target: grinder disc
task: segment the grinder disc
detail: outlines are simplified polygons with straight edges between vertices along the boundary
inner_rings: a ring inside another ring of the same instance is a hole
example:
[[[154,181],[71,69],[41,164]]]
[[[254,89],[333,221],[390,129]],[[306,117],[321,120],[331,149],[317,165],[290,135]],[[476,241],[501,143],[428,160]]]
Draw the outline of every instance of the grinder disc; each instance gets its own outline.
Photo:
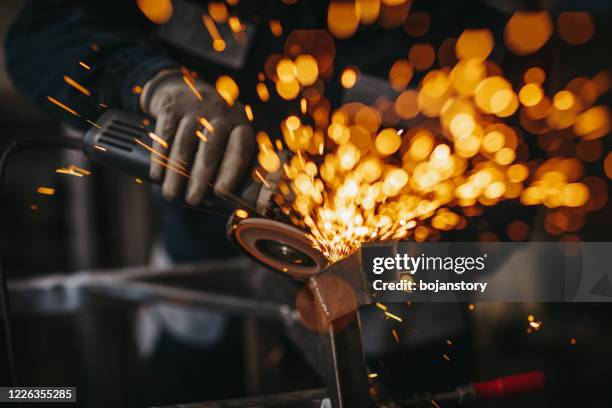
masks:
[[[319,251],[315,249],[303,231],[284,223],[262,218],[249,218],[244,219],[233,225],[231,233],[235,241],[252,257],[271,268],[288,274],[295,278],[304,279],[318,272],[328,264],[327,260]]]

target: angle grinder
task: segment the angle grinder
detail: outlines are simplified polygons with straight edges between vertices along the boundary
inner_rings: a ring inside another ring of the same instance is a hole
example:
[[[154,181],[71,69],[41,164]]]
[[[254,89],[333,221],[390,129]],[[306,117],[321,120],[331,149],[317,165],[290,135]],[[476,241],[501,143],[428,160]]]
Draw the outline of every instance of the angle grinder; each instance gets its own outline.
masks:
[[[304,232],[288,223],[283,217],[282,213],[273,199],[282,172],[268,174],[265,183],[255,180],[250,172],[245,175],[236,193],[221,198],[211,193],[204,201],[203,207],[224,212],[230,216],[227,226],[228,237],[254,259],[272,269],[289,275],[297,279],[307,279],[327,265],[327,260],[319,251],[314,248]],[[92,126],[85,135],[83,149],[86,155],[95,163],[120,170],[139,178],[151,181],[149,174],[149,167],[152,154],[162,160],[167,160],[161,152],[154,151],[152,147],[152,124],[136,113],[117,110],[108,110],[98,119],[96,126]]]

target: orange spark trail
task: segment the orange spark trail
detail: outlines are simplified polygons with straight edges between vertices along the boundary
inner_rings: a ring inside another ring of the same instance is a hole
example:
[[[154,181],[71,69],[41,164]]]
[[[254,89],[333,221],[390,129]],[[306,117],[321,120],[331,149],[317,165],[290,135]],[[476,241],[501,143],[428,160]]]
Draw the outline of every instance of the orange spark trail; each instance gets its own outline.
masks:
[[[188,76],[187,75],[183,75],[183,80],[198,99],[198,100],[203,101],[203,98],[200,92],[196,89],[192,79]]]
[[[78,117],[80,117],[80,115],[74,110],[65,105],[54,98],[50,96],[47,96],[47,99],[51,102],[55,104],[65,110],[74,115]]]
[[[257,169],[256,171],[255,169],[255,173],[257,177],[261,180],[264,185],[266,185],[267,188],[271,188],[269,184],[267,182],[262,176]]]
[[[57,170],[56,168],[56,173],[64,174],[69,175],[75,176],[80,178],[84,175],[78,172],[73,169],[67,168],[58,168]]]
[[[396,342],[399,343],[400,341],[399,336],[396,330],[394,329],[392,329],[392,334]]]
[[[212,125],[206,118],[202,117],[198,117],[199,122],[211,133],[215,132],[214,131],[214,127]]]
[[[79,91],[87,96],[91,96],[91,92],[80,84],[68,76],[64,76],[64,80],[70,85]]]
[[[197,137],[203,142],[207,142],[208,140],[206,136],[199,130],[198,130],[195,132]]]
[[[224,40],[221,37],[212,18],[208,15],[205,14],[201,17],[203,18],[203,22],[211,37],[213,41],[212,45],[215,50],[219,52],[224,50],[226,45]]]
[[[149,132],[149,137],[160,144],[162,146],[166,149],[168,149],[168,143],[164,140],[152,132]]]
[[[87,122],[88,123],[92,125],[93,126],[97,127],[99,130],[101,127],[101,126],[94,122],[88,119]]]
[[[54,195],[55,193],[55,189],[53,188],[41,186],[37,188],[37,193],[44,195]]]
[[[90,175],[91,173],[90,171],[79,167],[75,165],[71,164],[68,168],[71,170],[73,170],[83,174],[84,175]]]
[[[244,109],[245,109],[245,113],[248,119],[248,120],[252,122],[254,118],[251,106],[247,104]]]
[[[156,163],[187,178],[191,177],[185,172],[169,163],[166,163],[152,155],[151,159]]]
[[[137,139],[134,139],[137,143],[155,155],[159,156],[170,164],[171,164],[179,168],[184,171],[186,170],[183,166],[178,163],[176,163],[168,157],[154,149]]]
[[[399,317],[387,311],[385,311],[384,314],[388,317],[398,321],[398,322],[402,322],[403,320]]]

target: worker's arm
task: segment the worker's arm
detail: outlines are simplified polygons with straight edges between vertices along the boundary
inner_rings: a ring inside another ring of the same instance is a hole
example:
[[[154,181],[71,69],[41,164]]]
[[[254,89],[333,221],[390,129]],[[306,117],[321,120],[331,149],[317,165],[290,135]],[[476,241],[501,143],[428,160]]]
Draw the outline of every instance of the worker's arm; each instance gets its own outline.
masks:
[[[136,6],[136,1],[110,1],[28,0],[8,32],[6,43],[7,69],[13,81],[20,91],[38,105],[57,118],[79,127],[87,126],[86,119],[95,120],[103,109],[100,104],[114,108],[139,111],[139,95],[132,90],[136,86],[141,86],[161,69],[179,66],[148,42],[145,36],[149,23]],[[66,82],[65,75],[82,85],[91,96],[86,95]],[[48,97],[55,99],[77,112],[82,118],[73,115],[54,104]]]
[[[58,118],[79,127],[87,126],[86,120],[95,120],[103,109],[100,104],[112,108],[144,112],[156,118],[154,149],[169,155],[168,165],[152,159],[150,171],[151,179],[162,182],[162,193],[169,199],[176,199],[183,195],[188,204],[199,205],[210,190],[223,197],[236,187],[247,167],[254,150],[255,140],[245,115],[244,107],[237,101],[221,99],[213,87],[199,79],[183,78],[178,69],[178,65],[147,41],[146,34],[148,27],[143,15],[136,7],[136,1],[120,0],[29,0],[10,29],[7,40],[7,59],[9,72],[17,87],[32,100]],[[142,92],[134,92],[135,86],[142,87]],[[204,130],[203,123],[209,124]]]

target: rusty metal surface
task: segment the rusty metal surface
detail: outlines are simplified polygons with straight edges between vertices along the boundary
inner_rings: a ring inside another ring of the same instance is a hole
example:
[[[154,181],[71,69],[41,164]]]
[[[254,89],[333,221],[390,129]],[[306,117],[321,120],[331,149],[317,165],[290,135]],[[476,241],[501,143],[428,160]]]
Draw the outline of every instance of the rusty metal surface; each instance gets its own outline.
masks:
[[[384,256],[393,256],[397,250],[397,243],[389,242],[372,245],[365,245],[349,256],[329,266],[310,279],[309,285],[318,298],[320,303],[325,306],[325,312],[329,320],[336,320],[357,310],[361,307],[375,302],[376,294],[371,291],[373,280],[377,278],[362,265],[369,265],[371,257]]]

